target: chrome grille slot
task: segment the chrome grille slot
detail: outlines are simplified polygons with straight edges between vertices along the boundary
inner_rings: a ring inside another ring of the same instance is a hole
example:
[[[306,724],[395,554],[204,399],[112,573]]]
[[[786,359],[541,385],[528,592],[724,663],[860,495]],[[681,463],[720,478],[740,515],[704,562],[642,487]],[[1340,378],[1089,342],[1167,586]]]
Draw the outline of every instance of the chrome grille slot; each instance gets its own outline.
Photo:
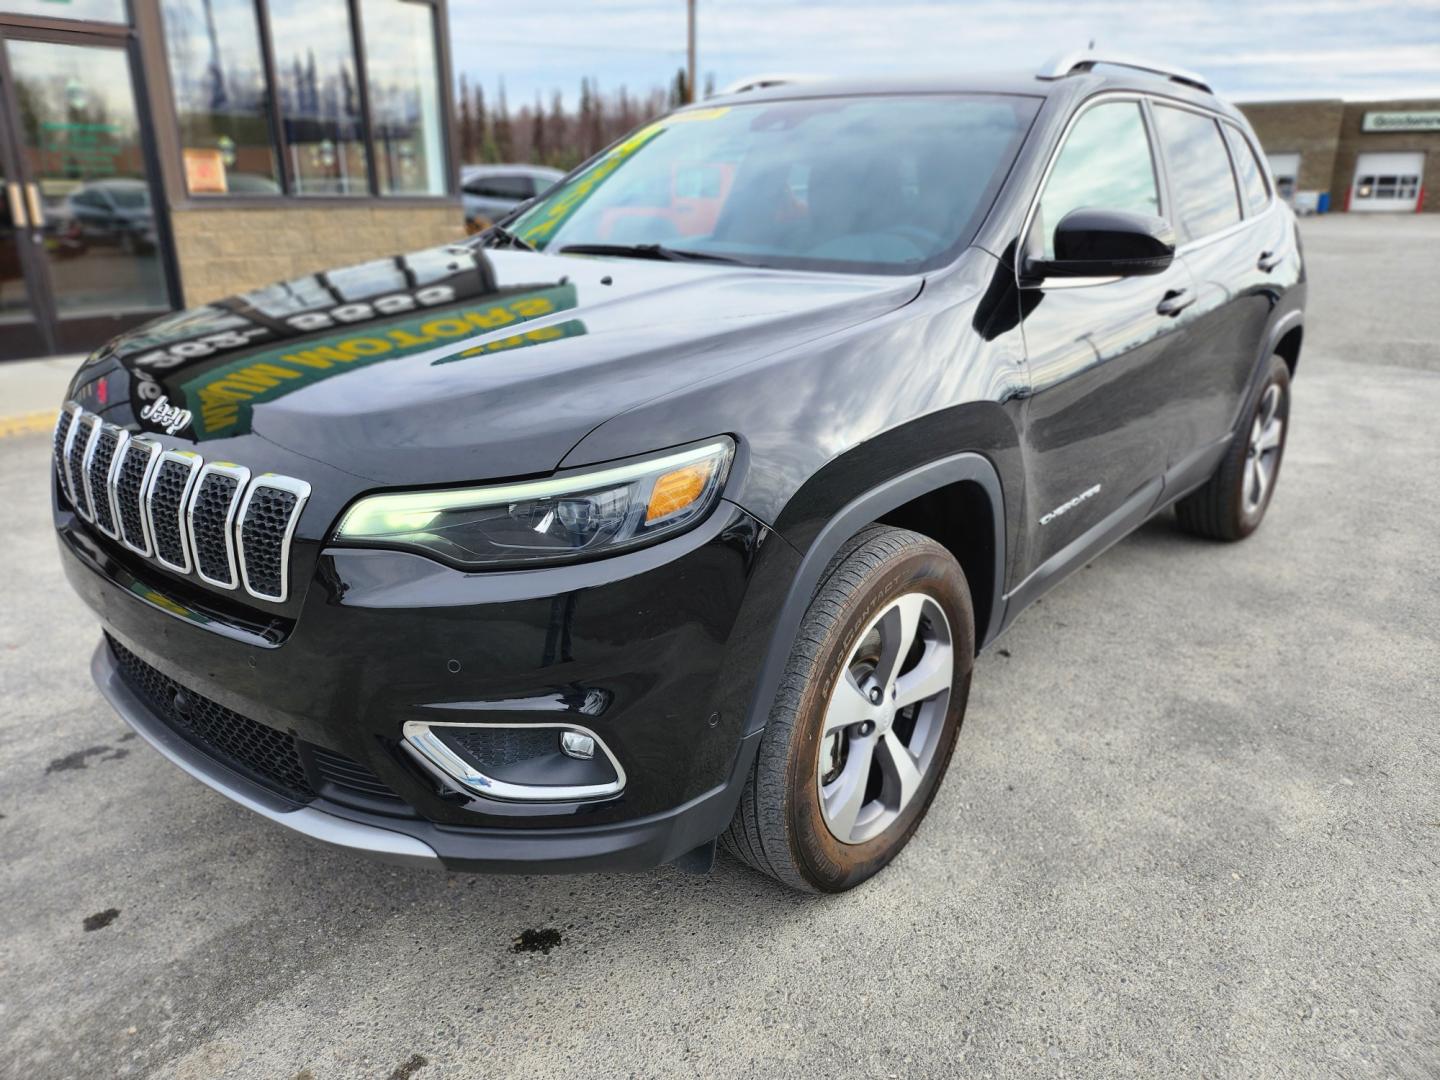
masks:
[[[119,459],[110,479],[111,493],[120,529],[120,538],[126,547],[146,557],[153,555],[153,549],[145,503],[145,494],[161,452],[159,444],[143,437],[130,438],[118,453]]]
[[[99,417],[92,414],[81,413],[77,417],[68,436],[66,458],[68,486],[67,492],[76,511],[86,520],[93,520],[93,514],[88,496],[84,470],[88,455],[101,423]]]
[[[67,455],[69,447],[69,437],[75,420],[82,410],[76,403],[68,403],[60,412],[57,418],[54,434],[54,457],[61,488],[68,498],[70,494],[67,461]]]
[[[244,589],[253,598],[280,604],[288,598],[289,558],[293,535],[312,488],[306,482],[271,472],[252,477],[250,468],[229,462],[205,462],[199,454],[179,449],[165,450],[159,442],[144,435],[134,435],[69,401],[57,417],[53,437],[53,455],[61,487],[77,514],[126,548],[180,574],[194,574],[208,584],[230,590]]]
[[[118,460],[118,454],[129,438],[128,432],[112,424],[103,424],[92,444],[85,469],[86,492],[97,527],[110,537],[118,539],[120,534],[110,482],[111,474]]]
[[[255,478],[251,483],[240,510],[237,534],[242,580],[249,595],[272,602],[282,602],[288,597],[288,566],[290,545],[299,516],[311,492],[310,485],[301,481],[267,472]]]
[[[233,526],[237,509],[250,477],[249,469],[226,462],[205,464],[199,471],[187,513],[190,546],[198,576],[206,582],[227,589],[239,587]]]
[[[186,451],[169,450],[161,454],[146,495],[149,527],[156,559],[165,567],[187,575],[193,567],[187,535],[185,511],[201,465],[201,457]]]

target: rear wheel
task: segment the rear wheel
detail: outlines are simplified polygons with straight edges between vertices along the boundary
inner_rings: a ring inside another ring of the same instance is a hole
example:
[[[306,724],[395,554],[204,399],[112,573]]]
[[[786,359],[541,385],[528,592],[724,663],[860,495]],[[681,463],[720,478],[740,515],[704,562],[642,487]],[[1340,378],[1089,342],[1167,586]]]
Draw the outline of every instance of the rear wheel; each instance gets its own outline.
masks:
[[[837,554],[804,619],[737,814],[721,841],[732,854],[788,885],[811,891],[836,892],[851,888],[879,871],[905,846],[929,807],[951,756],[963,716],[973,660],[973,619],[968,588],[959,564],[943,547],[916,533],[878,526],[865,529]]]
[[[1245,538],[1260,526],[1277,484],[1289,427],[1290,391],[1289,369],[1282,357],[1275,355],[1252,405],[1249,421],[1237,431],[1218,469],[1205,485],[1176,503],[1177,520],[1182,529],[1193,534],[1219,540],[1233,541]]]

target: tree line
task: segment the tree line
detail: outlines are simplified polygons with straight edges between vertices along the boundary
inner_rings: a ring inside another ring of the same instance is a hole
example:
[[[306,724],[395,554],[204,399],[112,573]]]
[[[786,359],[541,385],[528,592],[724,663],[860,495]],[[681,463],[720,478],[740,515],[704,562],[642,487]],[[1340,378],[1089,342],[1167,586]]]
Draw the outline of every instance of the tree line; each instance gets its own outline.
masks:
[[[611,93],[601,93],[596,79],[582,76],[577,106],[567,109],[561,91],[554,90],[547,105],[538,92],[534,101],[511,109],[502,79],[494,100],[488,99],[481,83],[460,75],[456,113],[461,163],[533,163],[568,170],[638,126],[684,103],[688,95],[686,73],[681,68],[666,87],[654,87],[642,94],[633,93],[623,86]],[[705,94],[714,93],[713,77],[706,80]]]

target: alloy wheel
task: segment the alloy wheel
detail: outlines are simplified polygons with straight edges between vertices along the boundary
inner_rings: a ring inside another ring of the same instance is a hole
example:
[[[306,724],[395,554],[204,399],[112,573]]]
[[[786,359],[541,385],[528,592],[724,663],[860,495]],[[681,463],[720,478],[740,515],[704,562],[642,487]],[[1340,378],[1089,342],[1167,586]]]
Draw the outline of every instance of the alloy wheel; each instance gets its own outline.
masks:
[[[943,729],[955,671],[953,639],[947,618],[939,603],[924,593],[908,593],[890,602],[865,628],[831,692],[824,719],[818,763],[820,801],[823,820],[834,838],[845,844],[861,844],[883,833],[902,813],[921,788],[923,779],[934,762]]]
[[[1271,488],[1279,464],[1284,424],[1279,412],[1282,401],[1282,388],[1273,384],[1267,387],[1261,399],[1252,428],[1244,471],[1243,502],[1246,513],[1252,513],[1264,503]]]

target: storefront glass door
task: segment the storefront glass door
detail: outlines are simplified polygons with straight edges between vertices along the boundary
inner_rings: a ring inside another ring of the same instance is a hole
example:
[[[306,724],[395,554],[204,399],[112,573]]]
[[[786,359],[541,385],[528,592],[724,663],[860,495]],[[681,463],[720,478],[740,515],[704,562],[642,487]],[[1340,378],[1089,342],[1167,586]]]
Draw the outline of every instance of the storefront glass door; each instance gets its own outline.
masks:
[[[19,260],[27,266],[29,310],[50,351],[87,351],[118,331],[171,309],[171,295],[157,217],[158,193],[153,185],[137,108],[127,44],[72,35],[30,35],[24,30],[1,31],[0,94],[10,122],[7,155],[18,175],[6,178],[22,193],[8,212],[23,215],[17,232]],[[0,359],[22,353],[20,344],[0,340]]]

